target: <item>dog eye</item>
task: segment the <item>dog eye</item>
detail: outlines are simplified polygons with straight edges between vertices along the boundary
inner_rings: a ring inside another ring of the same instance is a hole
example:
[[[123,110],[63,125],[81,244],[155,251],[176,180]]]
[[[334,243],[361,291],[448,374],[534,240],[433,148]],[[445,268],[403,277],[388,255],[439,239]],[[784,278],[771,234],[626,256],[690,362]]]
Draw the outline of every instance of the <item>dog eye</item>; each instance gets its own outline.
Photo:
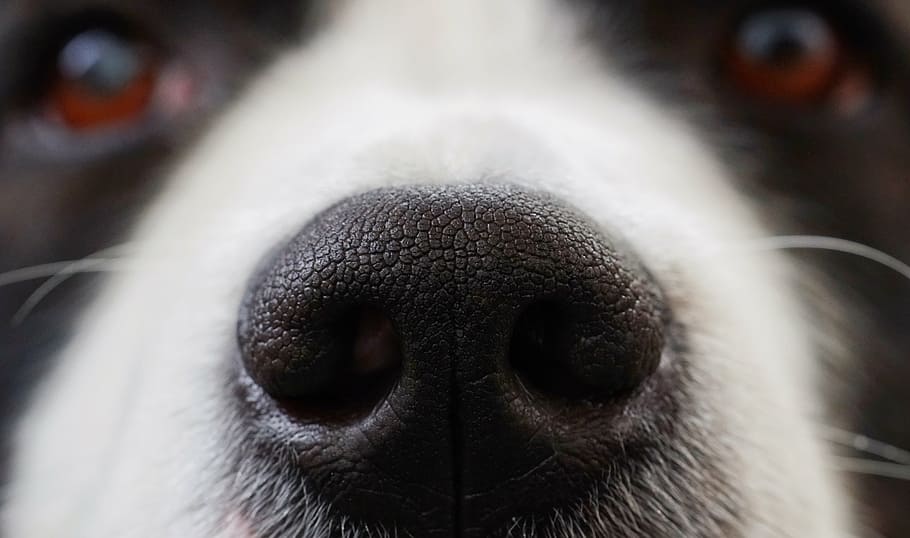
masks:
[[[164,39],[170,35],[158,28],[141,26],[115,12],[104,10],[92,10],[36,19],[18,37],[19,48],[31,51],[21,69],[11,74],[15,82],[9,112],[0,125],[6,147],[26,159],[75,162],[135,149],[151,139],[162,140],[188,125],[190,120],[200,117],[215,94],[206,70],[188,50],[183,42]]]
[[[71,128],[80,130],[107,127],[125,123],[141,118],[151,105],[159,76],[158,67],[149,50],[142,43],[103,29],[92,29],[77,34],[63,45],[56,58],[56,70],[53,76],[48,99],[49,111]]]
[[[843,112],[848,112],[859,108],[867,102],[873,89],[869,70],[852,50],[851,43],[827,16],[808,8],[782,7],[755,12],[743,19],[731,39],[725,56],[726,74],[740,91],[756,99],[787,105],[825,105]]]

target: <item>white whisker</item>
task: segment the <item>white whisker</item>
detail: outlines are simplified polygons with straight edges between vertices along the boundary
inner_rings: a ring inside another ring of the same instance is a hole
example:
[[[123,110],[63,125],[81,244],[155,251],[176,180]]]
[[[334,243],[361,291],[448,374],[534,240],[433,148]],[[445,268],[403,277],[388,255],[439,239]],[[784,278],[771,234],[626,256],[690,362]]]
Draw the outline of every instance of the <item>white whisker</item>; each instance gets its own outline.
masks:
[[[878,457],[893,463],[910,466],[910,451],[876,440],[860,434],[827,426],[822,427],[822,434],[825,439],[833,443],[856,450],[856,451]]]
[[[816,250],[843,253],[860,257],[874,262],[889,268],[910,280],[910,264],[876,248],[854,241],[833,237],[805,235],[794,235],[792,236],[777,236],[746,241],[744,245],[737,245],[737,247],[745,246],[752,250],[776,251],[781,250]]]
[[[12,285],[19,283],[51,277],[79,262],[81,260],[75,260],[37,265],[11,271],[0,273],[0,287]],[[105,260],[111,262],[115,262],[119,259],[110,258]],[[87,272],[96,272],[94,271],[84,271]]]
[[[837,465],[837,470],[849,473],[880,477],[905,481],[910,481],[910,465],[908,465],[857,458],[837,457],[833,459]]]
[[[26,318],[46,297],[67,280],[78,274],[86,274],[118,271],[123,267],[118,262],[123,261],[120,253],[128,247],[128,243],[114,246],[96,252],[82,259],[39,265],[25,268],[0,274],[0,287],[17,283],[49,277],[50,278],[29,295],[24,303],[14,315],[11,324],[16,325],[21,324]]]
[[[7,286],[39,279],[52,277],[83,261],[91,259],[96,260],[106,260],[110,262],[115,262],[121,259],[123,250],[130,246],[130,242],[106,248],[79,259],[40,264],[0,273],[0,288]]]
[[[25,321],[29,314],[49,295],[61,285],[74,276],[82,274],[113,272],[121,270],[124,264],[117,264],[121,260],[102,258],[87,258],[70,264],[57,272],[31,293],[14,315],[11,321],[12,325],[18,325]]]

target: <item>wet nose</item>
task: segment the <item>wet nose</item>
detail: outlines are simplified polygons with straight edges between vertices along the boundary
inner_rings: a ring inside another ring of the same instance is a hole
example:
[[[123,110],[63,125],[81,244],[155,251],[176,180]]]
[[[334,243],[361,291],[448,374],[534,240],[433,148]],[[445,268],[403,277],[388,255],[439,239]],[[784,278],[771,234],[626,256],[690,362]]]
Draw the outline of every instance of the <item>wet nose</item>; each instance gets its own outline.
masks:
[[[664,346],[665,313],[658,289],[629,250],[568,206],[548,195],[502,184],[383,189],[346,199],[317,216],[266,262],[251,284],[241,310],[239,329],[240,354],[246,377],[293,427],[277,433],[296,448],[293,464],[312,491],[346,518],[368,524],[419,529],[421,535],[487,536],[510,521],[577,505],[603,473],[623,420],[616,404],[643,386],[659,366]]]

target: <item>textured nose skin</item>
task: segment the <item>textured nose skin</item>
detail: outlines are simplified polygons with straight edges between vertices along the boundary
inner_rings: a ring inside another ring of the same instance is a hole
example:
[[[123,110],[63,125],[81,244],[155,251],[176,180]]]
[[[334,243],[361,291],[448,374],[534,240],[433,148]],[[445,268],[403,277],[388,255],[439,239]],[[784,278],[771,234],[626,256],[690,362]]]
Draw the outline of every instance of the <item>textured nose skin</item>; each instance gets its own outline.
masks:
[[[296,462],[311,489],[346,518],[428,536],[491,536],[519,517],[551,517],[554,509],[573,509],[589,495],[621,448],[625,418],[616,405],[643,384],[658,367],[664,344],[664,313],[658,290],[634,258],[572,210],[548,196],[511,186],[470,185],[379,190],[345,200],[318,216],[270,260],[252,284],[240,315],[239,338],[242,360],[249,377],[307,432],[286,432],[299,455]]]

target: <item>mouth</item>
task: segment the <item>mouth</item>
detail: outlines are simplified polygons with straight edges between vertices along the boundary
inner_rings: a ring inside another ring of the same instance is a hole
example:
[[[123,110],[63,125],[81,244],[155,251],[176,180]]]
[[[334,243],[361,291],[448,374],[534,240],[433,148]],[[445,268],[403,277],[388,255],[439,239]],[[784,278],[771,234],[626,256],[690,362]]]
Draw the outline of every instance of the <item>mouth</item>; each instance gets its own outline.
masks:
[[[320,506],[332,536],[342,527],[417,536],[462,537],[509,536],[517,528],[544,530],[585,509],[599,491],[648,461],[666,440],[654,436],[656,421],[667,433],[678,410],[671,394],[677,372],[671,367],[669,314],[659,288],[625,244],[603,233],[574,210],[549,196],[505,184],[385,189],[347,199],[316,217],[265,263],[250,284],[238,322],[239,358],[232,373],[242,434],[231,441],[240,455],[236,465],[262,483],[281,484],[285,511],[299,514]],[[278,535],[261,514],[268,491],[245,484],[254,493],[240,501],[246,535]],[[288,514],[280,524],[293,526],[296,517]]]

